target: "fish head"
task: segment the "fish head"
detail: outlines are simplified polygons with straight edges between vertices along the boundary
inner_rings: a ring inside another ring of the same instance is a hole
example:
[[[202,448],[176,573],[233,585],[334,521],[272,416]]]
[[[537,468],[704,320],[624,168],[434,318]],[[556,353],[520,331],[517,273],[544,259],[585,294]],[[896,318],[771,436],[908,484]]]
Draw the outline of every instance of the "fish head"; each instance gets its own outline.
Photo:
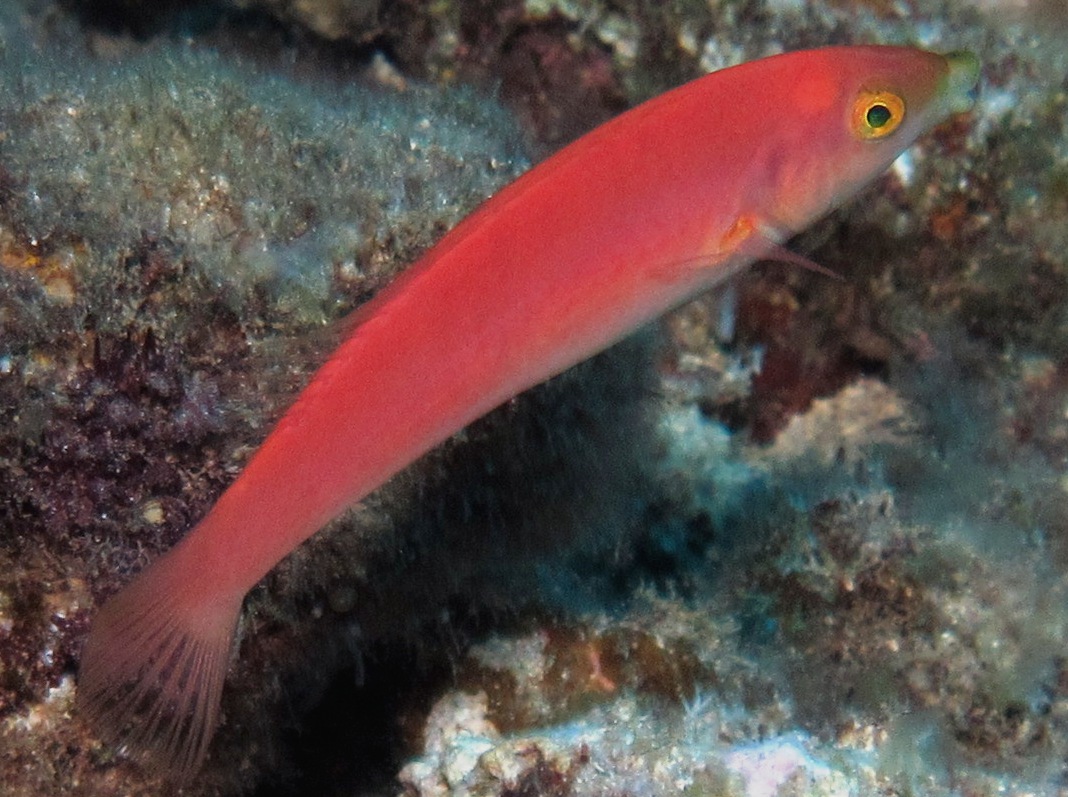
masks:
[[[907,47],[865,46],[816,49],[793,71],[775,94],[774,107],[768,107],[776,132],[758,163],[767,171],[763,184],[768,192],[761,198],[765,224],[784,238],[841,204],[890,166],[918,138],[951,115],[969,110],[974,101],[980,65],[970,53],[939,54]]]

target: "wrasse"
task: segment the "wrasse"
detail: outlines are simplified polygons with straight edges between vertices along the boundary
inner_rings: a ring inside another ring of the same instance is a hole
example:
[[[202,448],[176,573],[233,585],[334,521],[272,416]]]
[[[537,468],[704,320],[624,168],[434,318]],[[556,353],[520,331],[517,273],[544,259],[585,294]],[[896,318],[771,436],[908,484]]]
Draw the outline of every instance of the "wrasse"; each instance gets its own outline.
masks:
[[[978,75],[978,62],[968,54],[939,55],[910,48],[859,46],[827,48],[775,56],[707,75],[628,111],[564,148],[486,201],[397,279],[351,316],[352,332],[317,373],[214,507],[179,544],[143,571],[98,611],[82,654],[77,706],[103,736],[172,777],[188,778],[200,767],[218,720],[220,697],[243,597],[275,564],[334,517],[433,447],[506,400],[618,341],[628,333],[764,256],[788,256],[779,244],[871,181],[921,134],[950,114],[969,108]]]

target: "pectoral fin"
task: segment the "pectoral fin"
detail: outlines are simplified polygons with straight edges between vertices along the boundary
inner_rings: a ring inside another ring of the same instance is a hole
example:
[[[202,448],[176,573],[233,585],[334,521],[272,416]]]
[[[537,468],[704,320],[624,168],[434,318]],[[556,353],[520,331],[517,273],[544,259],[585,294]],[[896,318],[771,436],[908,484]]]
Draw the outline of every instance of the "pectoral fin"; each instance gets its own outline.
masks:
[[[778,242],[772,228],[752,215],[740,216],[721,240],[721,250],[751,261],[764,260],[772,260],[798,266],[837,280],[842,281],[843,277],[833,270],[829,269],[802,255],[787,249]]]

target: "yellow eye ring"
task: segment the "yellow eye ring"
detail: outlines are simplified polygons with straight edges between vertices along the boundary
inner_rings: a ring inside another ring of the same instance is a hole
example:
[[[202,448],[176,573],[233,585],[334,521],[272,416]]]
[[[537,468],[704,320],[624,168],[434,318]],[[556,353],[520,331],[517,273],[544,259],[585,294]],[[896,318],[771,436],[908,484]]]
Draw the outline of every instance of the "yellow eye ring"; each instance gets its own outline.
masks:
[[[852,131],[860,138],[867,140],[881,139],[895,131],[905,119],[905,103],[900,95],[887,91],[872,92],[863,90],[854,102],[851,120]]]

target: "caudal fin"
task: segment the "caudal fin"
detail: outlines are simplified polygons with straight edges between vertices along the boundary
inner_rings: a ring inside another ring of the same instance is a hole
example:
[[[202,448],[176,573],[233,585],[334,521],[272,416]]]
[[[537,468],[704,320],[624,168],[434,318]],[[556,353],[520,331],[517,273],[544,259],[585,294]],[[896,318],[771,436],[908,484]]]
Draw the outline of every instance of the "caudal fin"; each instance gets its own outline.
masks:
[[[109,600],[97,614],[82,653],[76,707],[100,736],[151,769],[178,780],[188,780],[201,766],[219,718],[219,703],[242,597],[194,594],[192,581],[171,552],[139,575],[137,579]]]

